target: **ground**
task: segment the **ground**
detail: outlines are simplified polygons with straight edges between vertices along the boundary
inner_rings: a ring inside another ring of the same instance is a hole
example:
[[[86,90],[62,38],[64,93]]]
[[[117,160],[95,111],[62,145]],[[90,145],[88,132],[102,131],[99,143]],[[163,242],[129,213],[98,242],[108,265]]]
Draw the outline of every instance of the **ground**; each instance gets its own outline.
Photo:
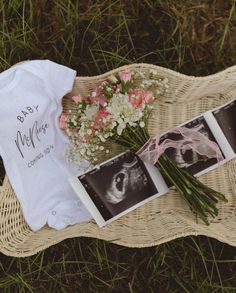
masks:
[[[79,75],[96,75],[125,64],[136,62],[151,63],[169,68],[190,75],[202,76],[215,73],[235,64],[236,58],[236,15],[235,11],[236,1],[225,0],[168,0],[118,1],[106,0],[88,1],[57,0],[53,1],[39,0],[12,0],[6,1],[0,0],[0,22],[0,71],[5,70],[15,63],[29,59],[49,59],[76,69]],[[1,256],[0,267],[0,292],[151,292],[236,292],[236,249],[227,245],[206,237],[186,237],[161,245],[149,248],[132,249],[112,244],[101,240],[80,238],[68,239],[34,256],[20,259]]]

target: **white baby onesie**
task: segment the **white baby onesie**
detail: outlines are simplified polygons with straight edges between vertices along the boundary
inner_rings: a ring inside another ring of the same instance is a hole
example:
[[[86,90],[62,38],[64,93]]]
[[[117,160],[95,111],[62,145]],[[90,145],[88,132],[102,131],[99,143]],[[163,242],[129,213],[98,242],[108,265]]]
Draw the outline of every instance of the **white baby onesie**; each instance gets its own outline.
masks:
[[[75,194],[68,182],[68,178],[78,172],[71,164],[67,163],[65,155],[66,147],[69,142],[68,138],[59,127],[59,117],[62,111],[61,101],[63,96],[72,90],[76,71],[48,60],[35,60],[18,64],[0,74],[0,151],[8,177],[21,205],[25,219],[32,230],[36,231],[43,227],[46,223],[57,230],[79,222],[90,220],[91,216]]]

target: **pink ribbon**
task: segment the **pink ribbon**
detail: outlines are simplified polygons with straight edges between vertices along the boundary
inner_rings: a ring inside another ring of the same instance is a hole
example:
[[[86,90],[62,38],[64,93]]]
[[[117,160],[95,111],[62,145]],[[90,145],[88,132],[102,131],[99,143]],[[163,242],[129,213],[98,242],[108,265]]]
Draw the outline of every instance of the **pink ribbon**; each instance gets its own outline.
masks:
[[[197,129],[192,129],[184,127],[178,127],[166,132],[169,133],[181,134],[182,138],[180,140],[164,139],[160,144],[160,135],[157,135],[149,139],[137,153],[137,154],[141,159],[154,165],[158,160],[160,156],[164,153],[166,149],[171,148],[180,149],[184,151],[188,150],[192,150],[200,155],[205,156],[209,158],[216,158],[218,162],[223,159],[221,151],[219,147],[215,142],[210,140],[207,136],[203,134]]]

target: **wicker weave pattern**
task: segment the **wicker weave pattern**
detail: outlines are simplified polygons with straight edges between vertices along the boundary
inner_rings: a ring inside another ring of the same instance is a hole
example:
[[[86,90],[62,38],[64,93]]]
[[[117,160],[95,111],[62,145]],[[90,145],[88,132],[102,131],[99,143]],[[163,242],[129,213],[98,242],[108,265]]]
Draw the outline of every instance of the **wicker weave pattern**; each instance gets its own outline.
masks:
[[[176,238],[191,235],[206,235],[227,243],[236,246],[236,159],[200,177],[203,182],[226,195],[228,203],[218,204],[220,211],[218,218],[211,221],[211,225],[207,226],[201,223],[196,223],[196,219],[189,210],[182,198],[174,191],[148,203],[116,221],[103,228],[98,228],[94,221],[75,225],[59,231],[45,227],[36,233],[33,233],[25,222],[18,202],[6,176],[0,190],[0,251],[7,255],[20,257],[32,255],[67,238],[82,236],[99,238],[130,247],[142,247],[160,244]],[[236,66],[231,67],[217,74],[205,77],[198,77],[188,76],[157,66],[145,64],[135,64],[124,66],[99,76],[89,77],[77,77],[71,95],[76,94],[79,89],[81,94],[86,94],[110,74],[124,69],[145,71],[152,68],[157,70],[162,77],[168,77],[170,88],[169,92],[156,103],[155,111],[149,125],[149,129],[152,134],[175,126],[197,115],[222,104],[236,97]],[[63,105],[66,112],[72,107],[70,99],[64,97]]]

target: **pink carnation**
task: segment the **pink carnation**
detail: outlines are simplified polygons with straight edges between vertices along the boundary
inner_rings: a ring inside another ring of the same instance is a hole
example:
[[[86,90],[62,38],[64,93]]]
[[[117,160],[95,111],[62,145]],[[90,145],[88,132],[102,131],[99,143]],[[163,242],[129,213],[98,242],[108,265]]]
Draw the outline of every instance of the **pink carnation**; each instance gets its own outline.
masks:
[[[59,124],[60,128],[64,129],[66,127],[67,123],[67,117],[63,112],[60,117]]]
[[[122,81],[126,82],[131,80],[132,74],[131,72],[127,71],[122,71],[118,73],[118,75],[121,81]]]
[[[130,89],[128,93],[129,95],[129,99],[130,103],[136,107],[138,107],[143,104],[152,102],[154,100],[153,93],[150,91],[145,91],[144,89],[138,88],[133,88],[135,89]]]
[[[72,97],[72,101],[73,99],[75,103],[81,103],[82,101],[82,97],[79,93],[78,95]]]
[[[94,91],[91,95],[87,97],[87,102],[91,104],[94,103],[98,104],[102,106],[104,106],[104,105],[107,101],[107,97],[104,95],[103,90],[101,87],[96,87]]]
[[[102,127],[106,124],[103,122],[103,118],[106,118],[109,114],[109,112],[104,108],[100,110],[97,113],[97,115],[95,121],[95,128],[98,127]]]
[[[145,103],[149,103],[153,101],[154,99],[153,93],[150,91],[146,91],[145,98],[144,96]]]
[[[105,95],[102,95],[95,97],[95,101],[101,105],[102,106],[104,106],[105,103],[107,103],[107,99]]]
[[[116,92],[120,92],[122,89],[121,83],[120,85],[119,83],[116,87]]]

